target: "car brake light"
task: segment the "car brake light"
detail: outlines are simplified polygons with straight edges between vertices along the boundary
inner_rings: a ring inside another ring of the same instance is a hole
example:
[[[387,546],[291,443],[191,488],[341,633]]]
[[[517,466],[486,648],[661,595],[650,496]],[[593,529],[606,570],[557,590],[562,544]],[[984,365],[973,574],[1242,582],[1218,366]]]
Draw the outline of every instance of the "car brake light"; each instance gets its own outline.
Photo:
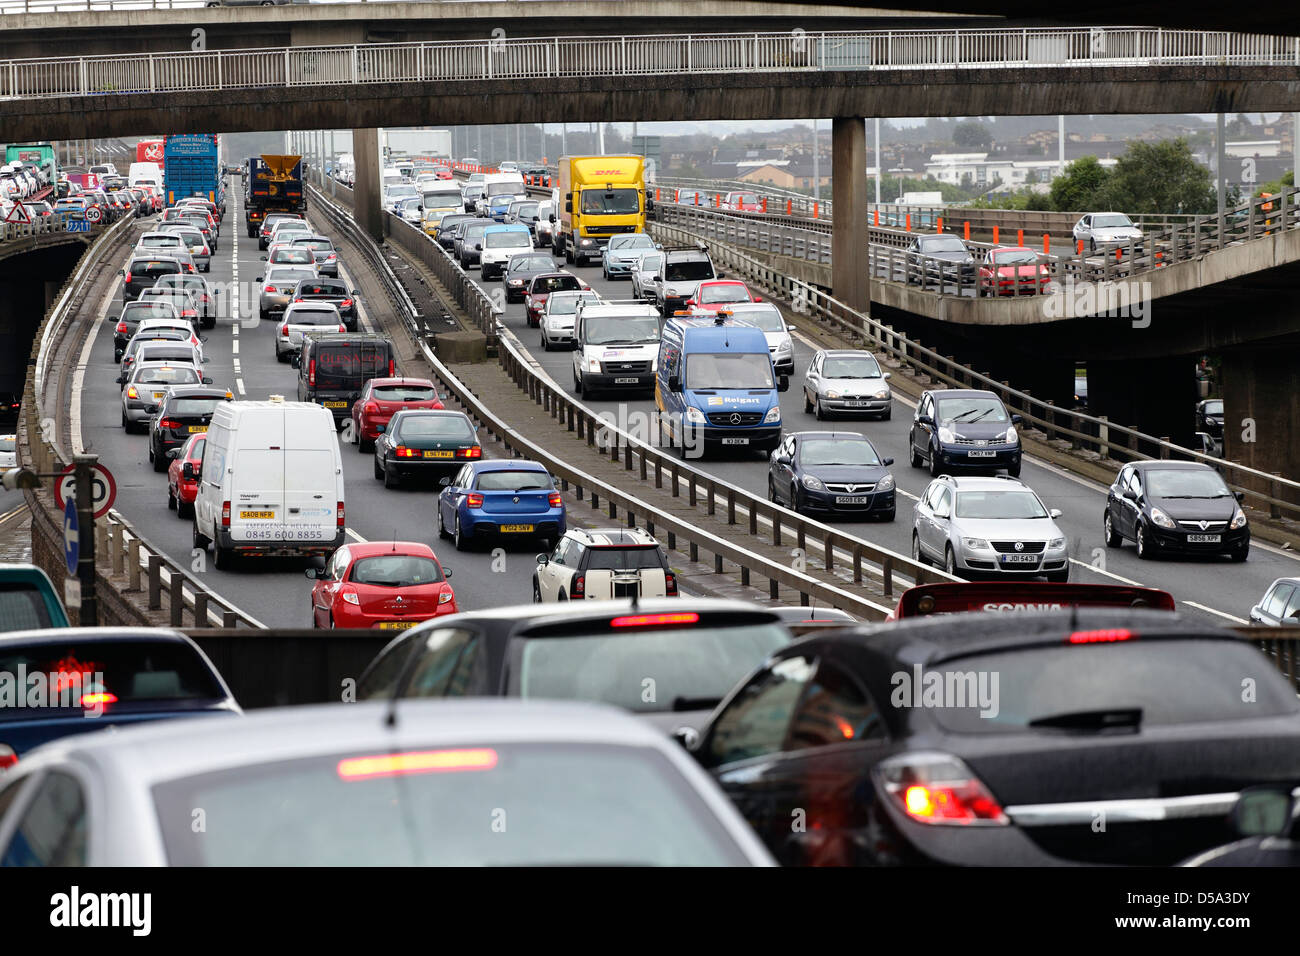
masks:
[[[695,612],[675,612],[671,613],[621,616],[610,620],[610,627],[640,627],[691,624],[699,623],[699,614]]]
[[[1009,825],[1009,821],[997,800],[964,762],[948,754],[917,752],[903,755],[881,762],[874,772],[883,789],[894,798],[898,807],[913,821],[933,825]]]
[[[82,707],[91,708],[115,703],[119,700],[116,695],[110,692],[94,692],[81,695],[80,703]]]
[[[158,427],[168,429],[177,429],[183,426],[181,423],[165,417],[158,422]]]
[[[264,287],[264,293],[272,294],[276,292],[276,288],[273,284],[269,284]]]
[[[122,334],[126,334],[129,330],[125,321],[120,321],[117,325],[115,332]]]
[[[417,450],[403,446],[397,446],[395,449],[395,456],[406,458],[416,457]]]
[[[308,385],[315,386],[315,359],[309,360],[308,375]]]
[[[132,280],[132,275],[128,272],[124,276],[124,281],[129,284]]]
[[[336,517],[336,526],[342,529],[345,525],[345,503],[341,500],[337,502]]]
[[[300,296],[294,298],[293,302],[296,303],[300,303],[304,301],[306,301]]]
[[[282,337],[289,337],[289,330],[287,322],[280,326],[280,333]]]
[[[562,495],[558,492],[552,492],[549,496],[548,501],[550,508],[557,508],[562,506]]]
[[[353,303],[351,299],[344,299],[340,304],[341,307],[346,308],[352,307]]]
[[[665,572],[665,578],[666,596],[678,596],[678,590],[676,578],[674,572]]]
[[[440,605],[452,602],[454,599],[454,594],[450,589],[440,592],[438,602]]]
[[[231,521],[231,501],[224,501],[222,505],[221,520],[223,528],[229,528]]]
[[[499,760],[496,751],[487,748],[392,753],[343,759],[338,763],[337,771],[340,778],[347,781],[421,773],[492,770]]]
[[[4,744],[0,744],[0,770],[14,766],[19,761],[15,752],[10,746]]]
[[[395,364],[394,360],[390,358],[388,365],[389,370],[388,373],[389,377],[393,377],[395,374]]]
[[[374,401],[368,401],[363,407],[363,412],[370,414],[377,414],[380,410],[378,403]]]
[[[347,330],[344,324],[340,323],[337,330],[340,333],[345,333]]]
[[[138,392],[135,386],[132,385],[128,387],[127,393],[127,397],[131,399],[138,399]]]
[[[583,597],[585,594],[585,575],[578,575],[573,579],[572,592],[572,597]]]
[[[484,500],[484,495],[471,493],[466,496],[466,505],[471,508],[477,508],[482,507]]]
[[[1067,643],[1074,644],[1081,644],[1119,642],[1136,639],[1137,635],[1126,629],[1101,629],[1099,630],[1077,631],[1070,634],[1067,639]]]
[[[340,595],[344,602],[357,606],[359,606],[359,597],[354,591],[343,591]]]
[[[465,458],[478,459],[482,457],[482,451],[481,447],[477,445],[463,450]]]

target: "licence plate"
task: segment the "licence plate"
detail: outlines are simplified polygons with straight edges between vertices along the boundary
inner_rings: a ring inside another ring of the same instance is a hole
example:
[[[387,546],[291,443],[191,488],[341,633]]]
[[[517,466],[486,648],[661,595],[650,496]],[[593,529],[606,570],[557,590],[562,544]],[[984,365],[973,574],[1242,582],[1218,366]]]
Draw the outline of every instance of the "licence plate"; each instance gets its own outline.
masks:
[[[413,627],[419,622],[413,621],[390,621],[386,622],[380,622],[377,626],[381,629],[408,629]]]
[[[192,434],[199,433],[205,433],[208,429],[208,427],[204,425],[198,426],[188,426],[188,433]]]
[[[158,399],[162,399],[165,393],[161,391],[156,391],[151,394],[153,394],[153,398]]]
[[[835,503],[838,505],[865,505],[869,503],[869,498],[862,496],[835,496]]]
[[[1038,560],[1038,555],[1034,554],[1006,554],[1001,556],[1001,562],[1004,564],[1036,564]]]
[[[616,384],[637,384],[640,380],[635,377],[618,377],[614,379]]]
[[[968,456],[974,458],[992,458],[996,457],[996,451],[988,450],[972,450],[968,452]]]
[[[746,437],[726,437],[722,439],[722,444],[727,445],[749,445],[750,439]]]
[[[346,408],[348,404],[344,401],[326,401],[322,405],[327,408]]]
[[[1189,543],[1221,543],[1221,534],[1190,534],[1186,537]]]
[[[275,511],[260,511],[240,510],[240,519],[275,519]]]
[[[423,452],[423,458],[444,459],[453,458],[455,454],[453,451],[439,450],[427,450]]]
[[[499,529],[504,533],[530,533],[534,531],[534,525],[530,524],[516,524],[512,525],[502,525]]]
[[[871,404],[867,401],[849,401],[845,403],[848,407],[865,407]]]

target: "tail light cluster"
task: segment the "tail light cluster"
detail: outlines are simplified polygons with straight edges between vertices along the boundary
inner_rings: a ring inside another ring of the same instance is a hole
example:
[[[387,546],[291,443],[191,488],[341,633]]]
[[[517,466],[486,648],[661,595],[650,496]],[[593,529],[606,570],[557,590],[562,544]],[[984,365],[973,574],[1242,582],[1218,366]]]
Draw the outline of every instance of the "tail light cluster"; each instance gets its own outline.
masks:
[[[280,326],[280,335],[285,338],[289,337],[289,332],[288,323],[286,322]]]
[[[549,507],[554,508],[561,507],[563,503],[561,494],[558,492],[552,492],[549,494],[548,501]]]
[[[341,501],[337,501],[336,518],[336,526],[341,529],[345,527],[345,502]]]
[[[315,359],[310,359],[308,367],[308,384],[311,386],[315,386],[315,367],[316,363]]]
[[[133,385],[129,385],[127,391],[127,397],[130,399],[135,399],[139,398],[137,388]]]
[[[231,501],[223,501],[221,515],[222,528],[229,528],[231,523]]]
[[[363,407],[363,412],[370,415],[378,414],[380,410],[378,403],[373,401],[368,401]]]
[[[158,427],[161,429],[178,429],[183,427],[181,422],[167,418],[163,418],[158,423]]]
[[[128,327],[126,321],[120,321],[117,325],[115,331],[119,334],[124,334],[128,333]]]
[[[10,746],[5,744],[0,744],[0,770],[14,766],[19,761],[15,752]]]
[[[483,506],[484,501],[484,497],[482,494],[472,493],[467,495],[466,500],[467,506],[471,508],[478,508]]]
[[[349,308],[353,306],[353,302],[350,298],[341,300],[340,307],[345,308]]]
[[[571,597],[580,598],[585,596],[585,575],[578,574],[574,578],[572,584],[572,590]]]
[[[665,573],[665,580],[666,596],[678,596],[678,588],[676,576],[673,572],[669,571]]]
[[[394,451],[396,457],[403,458],[410,458],[417,457],[418,453],[418,450],[404,446],[397,446]]]
[[[482,451],[481,447],[476,445],[470,448],[462,450],[465,457],[471,459],[480,459],[482,456]]]
[[[949,754],[934,752],[915,752],[898,756],[879,763],[873,773],[878,782],[910,820],[929,825],[967,826],[976,825],[1009,825],[1009,820],[995,797],[963,761]]]

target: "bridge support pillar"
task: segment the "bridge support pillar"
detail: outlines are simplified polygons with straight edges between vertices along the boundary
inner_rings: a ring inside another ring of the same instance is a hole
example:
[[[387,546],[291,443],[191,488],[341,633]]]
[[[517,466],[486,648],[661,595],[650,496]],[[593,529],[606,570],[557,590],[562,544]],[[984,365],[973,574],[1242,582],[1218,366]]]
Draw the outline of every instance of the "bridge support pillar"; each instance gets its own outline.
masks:
[[[353,150],[355,165],[354,204],[354,218],[359,226],[379,244],[384,241],[384,227],[381,192],[381,172],[382,168],[379,151],[378,129],[353,130]]]
[[[870,291],[867,164],[865,119],[858,117],[835,117],[832,121],[832,181],[833,219],[831,249],[832,290],[834,297],[854,309],[865,314],[870,312]]]
[[[1221,393],[1224,397],[1224,457],[1255,469],[1293,479],[1300,478],[1300,366],[1292,349],[1235,349],[1221,353]],[[1269,492],[1262,482],[1254,490]]]
[[[1178,356],[1170,358],[1148,358],[1124,360],[1087,360],[1088,411],[1095,416],[1106,416],[1113,425],[1130,426],[1155,437],[1169,437],[1175,444],[1193,446],[1195,409],[1197,398],[1194,361],[1190,357]]]

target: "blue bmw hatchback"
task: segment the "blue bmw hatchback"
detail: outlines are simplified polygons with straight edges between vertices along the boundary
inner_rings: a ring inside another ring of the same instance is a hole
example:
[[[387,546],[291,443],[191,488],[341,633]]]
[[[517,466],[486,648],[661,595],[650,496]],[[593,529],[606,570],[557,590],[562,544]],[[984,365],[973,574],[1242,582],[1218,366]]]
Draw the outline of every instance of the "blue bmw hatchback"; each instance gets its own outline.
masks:
[[[566,530],[566,512],[562,497],[549,473],[541,464],[525,460],[501,459],[468,463],[450,478],[443,479],[438,505],[439,535],[453,539],[457,550],[467,550],[475,539],[544,539],[549,550]]]

